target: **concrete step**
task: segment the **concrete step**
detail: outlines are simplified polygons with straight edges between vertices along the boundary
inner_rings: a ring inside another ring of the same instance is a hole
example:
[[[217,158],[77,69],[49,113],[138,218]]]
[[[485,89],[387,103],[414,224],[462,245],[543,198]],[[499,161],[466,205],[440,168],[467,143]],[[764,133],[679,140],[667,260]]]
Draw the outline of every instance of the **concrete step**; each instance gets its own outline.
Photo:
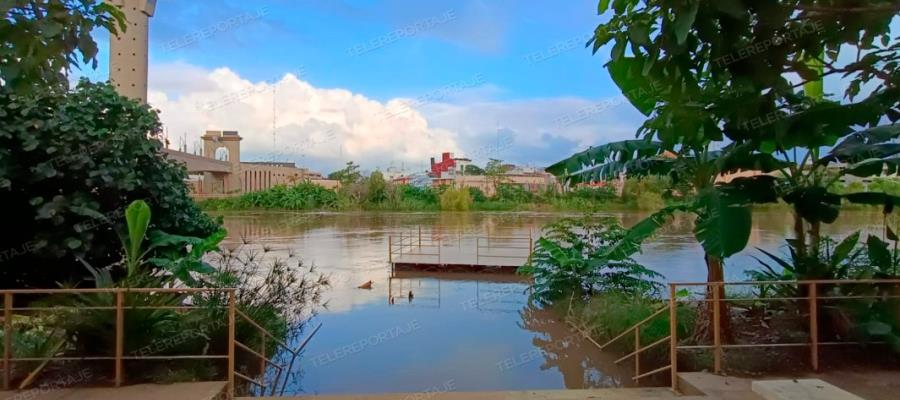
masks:
[[[752,391],[766,400],[805,400],[809,399],[824,400],[863,400],[862,398],[819,379],[786,379],[782,380],[776,380],[754,381],[752,384]]]
[[[132,385],[115,388],[69,388],[39,387],[18,391],[0,391],[0,400],[79,400],[83,399],[98,400],[216,400],[222,398],[227,382],[192,382],[190,383],[162,384],[146,384]]]

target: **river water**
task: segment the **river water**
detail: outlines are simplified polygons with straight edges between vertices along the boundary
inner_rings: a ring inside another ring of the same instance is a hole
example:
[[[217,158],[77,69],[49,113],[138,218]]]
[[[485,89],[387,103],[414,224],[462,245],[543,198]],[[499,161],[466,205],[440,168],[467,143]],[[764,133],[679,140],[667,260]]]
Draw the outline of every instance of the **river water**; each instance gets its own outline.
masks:
[[[258,212],[223,214],[231,246],[241,242],[241,238],[268,247],[274,257],[292,252],[331,277],[332,285],[325,295],[327,306],[314,319],[324,325],[305,350],[301,365],[303,378],[289,382],[286,393],[321,394],[551,389],[631,386],[632,365],[615,366],[616,355],[600,352],[557,320],[555,315],[528,305],[525,284],[516,277],[487,274],[397,273],[392,279],[388,258],[388,236],[404,231],[423,229],[449,235],[539,235],[541,226],[565,216],[580,215],[557,213],[324,213]],[[704,281],[706,276],[702,250],[693,237],[690,217],[677,218],[645,245],[637,260],[664,275],[667,281]],[[782,210],[756,212],[749,248],[726,261],[726,279],[744,280],[746,270],[757,268],[758,249],[783,252],[784,238],[792,236],[791,213]],[[842,236],[857,230],[876,232],[883,221],[879,212],[847,211],[835,224],[823,226],[823,234]],[[629,227],[645,216],[638,212],[611,213]],[[370,279],[373,283],[371,290],[356,288]]]

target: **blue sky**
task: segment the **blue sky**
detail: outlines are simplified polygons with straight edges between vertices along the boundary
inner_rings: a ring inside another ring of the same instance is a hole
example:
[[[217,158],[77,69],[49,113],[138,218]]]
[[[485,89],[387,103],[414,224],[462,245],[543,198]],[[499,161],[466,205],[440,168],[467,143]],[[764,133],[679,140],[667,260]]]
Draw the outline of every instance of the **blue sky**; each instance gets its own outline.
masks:
[[[420,170],[427,166],[428,158],[446,150],[472,158],[481,165],[491,157],[541,168],[591,144],[632,137],[642,119],[621,97],[604,68],[608,50],[593,56],[583,45],[602,18],[596,15],[596,0],[553,2],[481,1],[327,0],[159,0],[151,22],[150,59],[150,104],[159,110],[173,146],[186,142],[190,151],[205,129],[236,129],[244,136],[241,159],[292,161],[326,173],[353,159],[367,169]],[[100,33],[101,68],[86,75],[106,79],[107,36]],[[574,121],[564,118],[591,108],[588,117]]]
[[[608,47],[593,55],[583,44],[604,17],[596,16],[597,0],[537,1],[488,0],[424,1],[394,0],[158,0],[155,16],[151,19],[149,104],[158,109],[173,147],[185,143],[191,152],[205,129],[238,130],[243,137],[241,159],[289,161],[326,173],[352,160],[369,169],[419,171],[426,169],[429,158],[448,150],[482,165],[490,158],[542,168],[590,145],[631,138],[644,119],[623,98],[603,67],[608,58]],[[86,75],[105,81],[108,36],[100,32],[101,68]],[[826,78],[826,92],[842,93],[840,77]]]

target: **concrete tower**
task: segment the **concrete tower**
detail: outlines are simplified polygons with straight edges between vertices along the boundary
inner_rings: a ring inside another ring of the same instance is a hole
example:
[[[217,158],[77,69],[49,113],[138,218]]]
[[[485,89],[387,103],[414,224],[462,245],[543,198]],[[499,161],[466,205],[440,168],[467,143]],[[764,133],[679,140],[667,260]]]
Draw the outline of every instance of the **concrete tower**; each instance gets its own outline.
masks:
[[[110,79],[121,95],[147,103],[148,51],[149,18],[153,16],[157,0],[106,0],[107,2],[120,8],[123,12],[127,21],[127,30],[116,35],[110,35]]]

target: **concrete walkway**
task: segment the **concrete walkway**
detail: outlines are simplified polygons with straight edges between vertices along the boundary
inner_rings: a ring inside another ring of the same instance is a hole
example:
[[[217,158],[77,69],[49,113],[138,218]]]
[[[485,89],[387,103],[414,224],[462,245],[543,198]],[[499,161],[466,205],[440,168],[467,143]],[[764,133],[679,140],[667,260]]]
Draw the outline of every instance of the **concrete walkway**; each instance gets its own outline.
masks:
[[[653,400],[672,399],[682,399],[666,388],[613,388],[609,389],[563,390],[519,391],[465,392],[435,392],[401,393],[370,395],[333,395],[294,397],[238,398],[244,400],[258,399],[281,400],[293,399],[326,400],[579,400],[583,399],[612,400],[628,400],[649,399]],[[707,400],[713,399],[703,398]]]
[[[0,391],[0,400],[81,400],[85,399],[96,400],[215,400],[224,399],[223,393],[226,386],[226,382],[197,382],[189,383],[167,384],[163,385],[155,384],[145,384],[125,386],[118,388],[87,388],[57,389],[49,390],[41,387],[20,391]]]

